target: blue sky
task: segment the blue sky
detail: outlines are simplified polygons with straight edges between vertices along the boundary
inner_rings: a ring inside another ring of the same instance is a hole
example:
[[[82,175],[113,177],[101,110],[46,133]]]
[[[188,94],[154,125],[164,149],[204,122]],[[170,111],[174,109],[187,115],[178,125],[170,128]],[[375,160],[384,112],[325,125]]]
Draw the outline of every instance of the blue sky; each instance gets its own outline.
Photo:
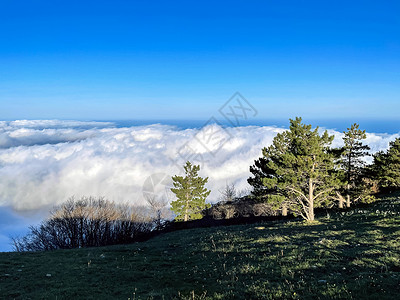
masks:
[[[298,115],[308,118],[350,118],[397,119],[400,106],[400,1],[154,1],[23,1],[1,0],[0,8],[0,119],[93,119],[97,120],[118,119],[207,119],[236,91],[240,91],[259,111],[259,119],[286,118]]]

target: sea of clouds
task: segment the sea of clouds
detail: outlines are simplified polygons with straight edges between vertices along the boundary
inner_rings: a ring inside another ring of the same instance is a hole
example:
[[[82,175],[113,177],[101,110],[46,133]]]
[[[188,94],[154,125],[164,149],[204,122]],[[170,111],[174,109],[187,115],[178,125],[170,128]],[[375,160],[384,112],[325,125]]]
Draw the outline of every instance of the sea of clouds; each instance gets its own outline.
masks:
[[[212,190],[208,201],[213,202],[218,200],[220,190],[228,183],[235,183],[239,190],[248,189],[249,166],[260,156],[262,147],[270,145],[275,135],[285,129],[269,126],[252,126],[223,128],[213,123],[200,129],[180,129],[176,127],[160,124],[119,128],[113,122],[90,122],[49,120],[31,121],[0,121],[0,220],[0,245],[4,244],[10,234],[22,232],[28,223],[37,222],[52,207],[63,202],[72,196],[102,196],[117,202],[127,202],[137,205],[145,205],[143,190],[150,191],[154,187],[154,191],[158,193],[156,179],[182,173],[181,167],[188,158],[201,165],[200,175],[209,177],[208,188]],[[366,142],[370,145],[372,153],[388,148],[388,143],[400,135],[368,133]],[[333,130],[327,130],[336,137],[332,146],[342,146],[342,134]],[[170,193],[165,193],[171,202],[172,198]]]

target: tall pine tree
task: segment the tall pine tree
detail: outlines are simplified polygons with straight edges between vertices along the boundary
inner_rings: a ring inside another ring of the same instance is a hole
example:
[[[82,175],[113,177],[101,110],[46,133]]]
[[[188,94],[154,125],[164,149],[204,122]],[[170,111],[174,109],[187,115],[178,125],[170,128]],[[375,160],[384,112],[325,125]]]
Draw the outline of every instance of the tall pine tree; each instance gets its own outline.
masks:
[[[360,130],[359,125],[355,123],[344,132],[344,136],[343,138],[344,144],[341,162],[342,168],[344,170],[345,180],[346,206],[350,207],[351,202],[354,202],[362,197],[367,189],[368,189],[364,183],[365,171],[366,162],[362,159],[369,154],[370,146],[362,144],[362,140],[366,139],[366,135],[365,130]]]
[[[192,165],[188,160],[184,166],[185,176],[173,176],[172,178],[174,187],[170,190],[177,196],[177,200],[171,202],[172,210],[176,215],[175,220],[180,221],[185,221],[199,219],[203,218],[201,212],[206,208],[210,207],[210,205],[205,203],[205,200],[210,193],[211,192],[204,187],[208,180],[208,176],[204,179],[198,176],[198,172],[200,169],[200,165]]]
[[[294,213],[300,215],[305,219],[310,221],[314,221],[314,208],[323,206],[328,204],[330,200],[329,196],[339,184],[334,166],[334,157],[330,151],[329,146],[332,142],[334,137],[328,135],[327,130],[320,136],[317,128],[313,130],[311,126],[303,124],[301,117],[294,120],[290,120],[290,129],[277,135],[274,139],[272,145],[263,149],[263,157],[256,161],[250,169],[254,176],[248,179],[249,184],[253,186],[255,195],[259,195],[268,202],[277,207],[283,208],[287,207]]]

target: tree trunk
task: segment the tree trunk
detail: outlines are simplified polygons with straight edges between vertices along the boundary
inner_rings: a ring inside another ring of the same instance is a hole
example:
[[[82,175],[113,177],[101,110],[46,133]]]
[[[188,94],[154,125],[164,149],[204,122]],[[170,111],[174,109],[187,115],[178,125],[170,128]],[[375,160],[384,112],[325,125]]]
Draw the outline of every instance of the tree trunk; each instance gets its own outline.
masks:
[[[312,199],[311,202],[309,204],[309,221],[314,221],[314,204]]]
[[[350,205],[350,185],[347,185],[347,192],[346,201],[346,205],[349,209]]]
[[[186,197],[186,204],[185,209],[184,220],[185,222],[188,221],[188,212],[189,198],[188,200],[189,196],[187,194]]]
[[[342,195],[338,192],[336,192],[337,197],[338,201],[338,204],[339,208],[343,208],[344,206],[345,200]]]
[[[188,221],[188,210],[187,205],[185,209],[184,220],[185,222]]]
[[[308,207],[309,205],[308,220],[310,221],[314,221],[314,205],[313,188],[313,181],[310,177],[309,182],[309,192]]]
[[[282,216],[287,216],[287,206],[285,202],[282,206]]]

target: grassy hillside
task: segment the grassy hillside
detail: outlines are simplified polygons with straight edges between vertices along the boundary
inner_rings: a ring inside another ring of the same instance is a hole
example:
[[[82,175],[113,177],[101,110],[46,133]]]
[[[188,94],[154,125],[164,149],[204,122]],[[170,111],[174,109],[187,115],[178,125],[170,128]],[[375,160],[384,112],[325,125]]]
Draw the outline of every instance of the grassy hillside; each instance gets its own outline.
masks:
[[[321,217],[314,224],[306,224],[301,221],[292,221],[288,223],[270,223],[213,228],[184,230],[163,235],[148,241],[131,245],[37,253],[0,253],[0,299],[163,299],[232,299],[274,299],[278,298],[307,299],[343,298],[350,299],[396,299],[400,292],[400,200],[388,199],[367,207]]]

